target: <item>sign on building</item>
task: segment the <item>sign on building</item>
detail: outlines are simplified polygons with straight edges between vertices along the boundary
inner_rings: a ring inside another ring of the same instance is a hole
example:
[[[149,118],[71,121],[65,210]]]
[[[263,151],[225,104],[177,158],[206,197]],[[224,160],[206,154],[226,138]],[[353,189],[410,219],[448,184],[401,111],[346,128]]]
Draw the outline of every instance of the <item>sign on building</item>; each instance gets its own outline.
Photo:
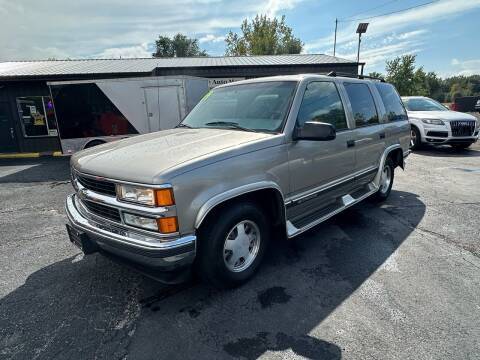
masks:
[[[217,86],[233,82],[243,80],[245,80],[245,77],[234,77],[232,78],[212,78],[208,80],[209,89],[211,89],[217,87]]]

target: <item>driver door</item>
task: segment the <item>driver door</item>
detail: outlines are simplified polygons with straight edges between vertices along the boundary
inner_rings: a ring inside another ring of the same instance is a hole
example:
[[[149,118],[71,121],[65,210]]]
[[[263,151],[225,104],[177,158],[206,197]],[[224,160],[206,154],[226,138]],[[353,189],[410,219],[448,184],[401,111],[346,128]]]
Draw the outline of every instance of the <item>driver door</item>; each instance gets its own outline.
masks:
[[[339,196],[349,193],[354,187],[354,179],[349,179],[355,168],[355,149],[352,142],[353,134],[349,128],[347,118],[341,98],[335,83],[331,81],[316,81],[309,83],[305,91],[297,117],[297,127],[301,127],[306,121],[321,122],[329,123],[335,126],[337,134],[334,140],[326,141],[304,140],[292,141],[288,149],[291,193],[288,198],[287,217],[294,222],[296,218],[303,217],[330,205]]]

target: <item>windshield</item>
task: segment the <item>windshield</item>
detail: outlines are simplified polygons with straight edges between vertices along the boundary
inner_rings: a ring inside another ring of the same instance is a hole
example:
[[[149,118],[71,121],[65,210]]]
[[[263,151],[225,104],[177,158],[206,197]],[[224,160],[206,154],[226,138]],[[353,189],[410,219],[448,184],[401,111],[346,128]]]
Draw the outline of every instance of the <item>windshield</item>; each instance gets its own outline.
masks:
[[[281,132],[297,83],[293,81],[279,81],[236,85],[214,89],[206,95],[184,120],[180,126],[187,126],[193,128],[226,128],[247,131],[274,132]]]
[[[438,102],[432,99],[428,98],[411,98],[409,99],[403,99],[406,108],[410,111],[447,111],[448,109]]]

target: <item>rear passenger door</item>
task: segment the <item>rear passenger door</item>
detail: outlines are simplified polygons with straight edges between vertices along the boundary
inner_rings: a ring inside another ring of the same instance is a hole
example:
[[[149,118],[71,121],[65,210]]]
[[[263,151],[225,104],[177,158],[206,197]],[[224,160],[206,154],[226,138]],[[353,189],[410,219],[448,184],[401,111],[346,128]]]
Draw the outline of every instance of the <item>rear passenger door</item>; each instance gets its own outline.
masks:
[[[355,169],[357,173],[360,173],[357,179],[357,185],[371,181],[375,175],[378,168],[381,156],[386,146],[386,135],[384,125],[380,123],[380,118],[371,89],[366,82],[344,82],[344,86],[349,102],[349,107],[355,124],[354,137],[354,145],[356,157],[356,164]]]

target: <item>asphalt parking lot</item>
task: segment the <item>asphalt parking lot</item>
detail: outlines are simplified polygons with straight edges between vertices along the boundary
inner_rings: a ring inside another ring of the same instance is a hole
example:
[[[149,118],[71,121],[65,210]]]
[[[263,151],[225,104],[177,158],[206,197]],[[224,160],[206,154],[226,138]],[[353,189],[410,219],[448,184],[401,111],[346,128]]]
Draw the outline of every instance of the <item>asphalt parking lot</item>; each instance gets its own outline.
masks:
[[[380,206],[365,202],[352,208],[290,242],[278,241],[270,250],[265,264],[252,282],[232,291],[220,292],[203,284],[193,283],[175,287],[161,285],[99,255],[84,257],[67,239],[63,206],[65,196],[72,191],[69,181],[68,159],[61,158],[1,161],[0,169],[0,359],[201,359],[255,358],[368,359],[479,359],[480,350],[480,146],[476,145],[467,151],[455,151],[448,147],[418,151],[409,157],[406,172],[397,171],[394,188],[388,201]]]

